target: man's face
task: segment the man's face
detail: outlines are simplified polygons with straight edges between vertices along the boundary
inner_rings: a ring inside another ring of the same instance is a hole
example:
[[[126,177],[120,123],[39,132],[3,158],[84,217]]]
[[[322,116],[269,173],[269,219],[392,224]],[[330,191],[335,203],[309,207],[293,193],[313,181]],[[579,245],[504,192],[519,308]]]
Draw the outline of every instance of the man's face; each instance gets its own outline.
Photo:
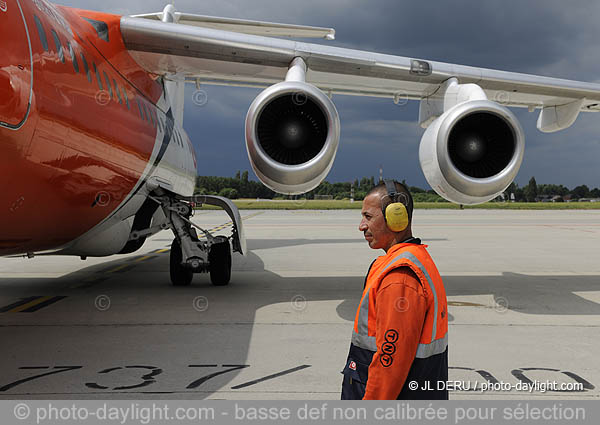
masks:
[[[378,193],[373,193],[364,199],[361,213],[362,217],[359,227],[359,231],[363,232],[367,241],[371,249],[383,249],[387,251],[393,244],[396,234],[388,229],[381,209],[381,195]]]

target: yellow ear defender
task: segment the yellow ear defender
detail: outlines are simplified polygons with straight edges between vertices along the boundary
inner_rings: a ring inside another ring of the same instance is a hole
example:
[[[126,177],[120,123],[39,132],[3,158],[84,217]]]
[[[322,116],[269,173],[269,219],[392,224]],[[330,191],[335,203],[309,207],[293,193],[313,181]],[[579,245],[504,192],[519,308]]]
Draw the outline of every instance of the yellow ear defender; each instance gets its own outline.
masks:
[[[384,217],[388,228],[394,232],[399,232],[403,231],[408,227],[409,221],[409,216],[405,204],[408,204],[408,200],[405,194],[397,192],[395,184],[392,180],[385,180],[385,183],[388,195],[392,201],[383,211]]]

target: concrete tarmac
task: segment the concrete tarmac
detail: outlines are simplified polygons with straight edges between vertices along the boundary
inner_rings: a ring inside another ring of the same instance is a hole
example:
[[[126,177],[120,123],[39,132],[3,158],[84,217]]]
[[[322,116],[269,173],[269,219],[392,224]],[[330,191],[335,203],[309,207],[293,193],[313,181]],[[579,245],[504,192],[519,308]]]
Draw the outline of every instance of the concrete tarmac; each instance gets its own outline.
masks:
[[[0,259],[0,399],[338,399],[354,316],[368,266],[379,253],[370,249],[358,229],[360,211],[242,211],[250,253],[244,257],[234,254],[232,280],[227,287],[212,287],[208,275],[196,275],[190,287],[171,287],[168,270],[171,233],[162,232],[149,239],[140,251],[130,255],[87,259],[39,256],[33,259]],[[450,399],[600,399],[600,211],[416,210],[412,232],[426,243],[444,279],[449,302],[449,379],[463,386],[450,391]],[[209,230],[229,221],[222,211],[202,211],[193,220]],[[524,389],[523,383],[539,383],[535,390]],[[547,382],[556,382],[557,388],[548,391]],[[486,382],[493,390],[478,391]]]

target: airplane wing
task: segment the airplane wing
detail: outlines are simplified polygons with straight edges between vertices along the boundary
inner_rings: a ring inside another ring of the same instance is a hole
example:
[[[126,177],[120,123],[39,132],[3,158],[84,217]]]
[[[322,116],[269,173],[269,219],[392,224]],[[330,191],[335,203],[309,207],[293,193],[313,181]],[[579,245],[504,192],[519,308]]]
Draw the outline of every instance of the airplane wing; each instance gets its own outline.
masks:
[[[581,111],[600,111],[600,84],[581,82],[375,53],[279,38],[270,36],[333,38],[333,30],[181,14],[177,15],[172,5],[168,5],[163,13],[121,18],[120,29],[126,47],[134,59],[148,72],[173,80],[209,84],[266,87],[254,100],[246,116],[246,147],[253,170],[264,184],[279,193],[298,194],[314,189],[325,177],[333,164],[340,136],[339,116],[331,98],[331,94],[386,97],[397,103],[412,99],[420,101],[419,123],[425,130],[419,146],[419,159],[423,173],[431,187],[446,200],[461,204],[478,204],[499,196],[515,179],[524,156],[525,137],[520,123],[507,106],[528,108],[531,112],[540,109],[537,126],[542,132],[555,132],[572,126]]]
[[[257,25],[258,30],[242,32],[225,30],[216,28],[238,29],[243,27],[225,22],[221,26],[205,24],[206,17],[184,14],[179,23],[159,22],[160,14],[151,14],[138,17],[122,17],[121,30],[126,46],[136,61],[148,71],[159,75],[180,74],[192,81],[214,84],[265,87],[284,80],[290,64],[294,58],[301,57],[307,65],[306,82],[313,84],[328,94],[344,94],[395,98],[395,100],[412,99],[421,100],[435,94],[444,82],[453,77],[461,84],[475,83],[484,90],[488,98],[506,106],[525,107],[530,109],[543,108],[581,103],[580,111],[600,111],[600,84],[581,82],[403,57],[255,35],[269,32]],[[304,32],[299,28],[296,34],[292,30],[278,31],[277,35],[306,36],[312,30],[312,35],[330,38],[333,34],[326,29],[311,28]],[[252,21],[247,21],[246,29],[252,26]]]

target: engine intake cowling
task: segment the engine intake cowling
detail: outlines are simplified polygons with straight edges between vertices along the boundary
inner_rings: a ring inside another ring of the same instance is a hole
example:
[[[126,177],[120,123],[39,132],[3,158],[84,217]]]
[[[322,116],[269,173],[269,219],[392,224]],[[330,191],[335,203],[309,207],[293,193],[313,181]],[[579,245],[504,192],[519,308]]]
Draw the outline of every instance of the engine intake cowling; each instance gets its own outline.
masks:
[[[295,81],[286,81],[272,86],[263,91],[252,103],[247,114],[245,126],[246,145],[250,162],[255,173],[264,184],[276,192],[286,194],[300,194],[314,189],[326,176],[333,164],[337,150],[340,134],[339,116],[333,102],[319,89],[307,83]]]
[[[437,118],[426,130],[420,144],[419,155],[422,169],[429,184],[439,195],[452,202],[468,205],[482,203],[494,198],[506,189],[515,178],[522,162],[524,151],[524,134],[520,124],[512,112],[505,107],[487,100],[476,100],[458,104]]]

